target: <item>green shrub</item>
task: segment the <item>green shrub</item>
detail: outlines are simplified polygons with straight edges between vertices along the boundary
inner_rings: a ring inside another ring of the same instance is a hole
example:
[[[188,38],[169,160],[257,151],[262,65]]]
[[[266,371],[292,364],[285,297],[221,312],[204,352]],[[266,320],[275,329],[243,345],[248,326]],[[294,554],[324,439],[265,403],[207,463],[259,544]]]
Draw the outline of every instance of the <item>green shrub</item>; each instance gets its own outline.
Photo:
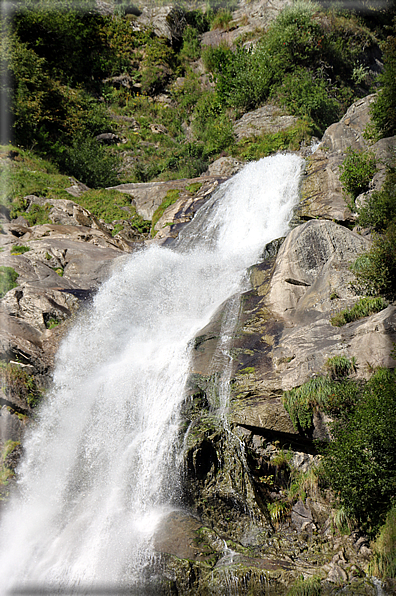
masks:
[[[346,152],[346,156],[340,168],[340,180],[346,193],[352,197],[352,208],[354,208],[354,199],[360,194],[368,190],[369,184],[373,177],[376,171],[376,161],[375,156],[372,152],[356,150],[348,148]]]
[[[30,247],[25,246],[21,245],[13,245],[11,248],[11,254],[14,255],[20,255],[25,253],[26,252],[30,251]]]
[[[150,229],[150,222],[145,220],[137,213],[135,208],[131,203],[131,196],[113,189],[98,189],[96,190],[90,190],[82,194],[78,200],[80,205],[88,210],[99,219],[103,219],[107,223],[111,223],[115,220],[128,220],[131,226],[141,233],[148,233]]]
[[[365,200],[362,206],[357,208],[358,218],[359,224],[363,227],[371,227],[379,232],[383,232],[396,218],[396,176],[395,159],[393,156],[392,161],[392,165],[388,165],[385,181],[380,191],[376,191],[370,194]]]
[[[34,204],[29,207],[29,211],[22,214],[31,226],[38,225],[48,224],[52,223],[49,217],[49,213],[52,208],[52,204],[38,205]]]
[[[189,61],[194,61],[199,59],[201,55],[201,46],[199,37],[199,33],[198,29],[188,24],[183,33],[183,42],[182,47],[180,53],[180,58],[181,60],[185,59]]]
[[[36,407],[43,397],[43,390],[36,378],[30,374],[22,367],[15,364],[7,363],[0,363],[0,385],[7,397],[16,397],[23,402],[27,403],[31,408]]]
[[[372,246],[369,251],[360,256],[355,262],[351,268],[355,275],[356,279],[356,288],[359,293],[369,296],[375,296],[382,295],[392,300],[396,293],[396,229],[394,224],[392,223],[383,235],[375,235]]]
[[[214,16],[211,22],[211,30],[220,29],[228,29],[228,25],[232,20],[232,15],[230,11],[225,9],[220,9]]]
[[[377,313],[384,309],[388,306],[388,302],[381,297],[364,297],[359,299],[355,305],[349,309],[346,309],[338,313],[331,318],[330,321],[333,326],[342,326],[350,322],[352,322],[364,317]]]
[[[8,291],[14,288],[18,285],[16,281],[19,275],[13,268],[4,266],[0,266],[0,299],[3,298]]]
[[[339,107],[337,101],[329,94],[326,81],[321,78],[320,73],[314,74],[302,68],[299,68],[283,77],[282,83],[276,88],[273,94],[278,103],[286,107],[291,113],[299,116],[308,118],[314,122],[316,126],[316,131],[318,134],[336,120],[339,112]]]
[[[355,369],[355,363],[342,356],[338,356],[328,360],[327,365],[335,379],[328,375],[315,377],[298,387],[284,392],[282,402],[290,417],[295,429],[307,434],[313,429],[313,413],[316,408],[335,416],[350,410],[355,404],[358,394],[358,388],[355,383],[344,378]]]
[[[373,557],[369,567],[369,573],[384,580],[387,578],[396,578],[396,506],[394,506],[388,513],[384,525],[380,530],[378,535],[375,541],[372,545]]]
[[[373,105],[371,112],[372,118],[379,136],[386,137],[391,136],[396,134],[396,112],[395,108],[396,102],[396,36],[388,37],[384,47],[384,70],[379,79],[383,86],[379,92],[377,100]],[[396,17],[394,21],[396,27]]]
[[[323,465],[324,473],[341,506],[343,506],[348,517],[353,518],[368,532],[375,533],[380,525],[384,523],[388,510],[395,504],[396,472],[396,376],[393,370],[379,369],[362,389],[355,407],[334,422],[331,429],[334,440],[323,448]]]
[[[328,358],[325,364],[326,369],[328,370],[330,375],[332,379],[341,379],[346,377],[356,371],[356,362],[354,357],[350,361],[345,355],[336,355],[336,356]]]
[[[120,158],[115,154],[111,153],[94,139],[90,137],[81,136],[75,138],[71,146],[67,147],[59,155],[57,161],[64,172],[76,178],[92,188],[97,188],[116,185],[118,182],[118,174],[120,166]]]

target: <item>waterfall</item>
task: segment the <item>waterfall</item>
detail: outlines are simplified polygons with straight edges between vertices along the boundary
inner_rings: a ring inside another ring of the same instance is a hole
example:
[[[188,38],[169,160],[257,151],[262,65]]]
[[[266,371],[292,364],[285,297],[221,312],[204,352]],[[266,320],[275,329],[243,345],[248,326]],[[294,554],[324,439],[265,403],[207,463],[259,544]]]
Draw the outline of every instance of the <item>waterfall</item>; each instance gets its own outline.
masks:
[[[213,314],[226,299],[246,288],[246,268],[257,262],[266,243],[285,234],[296,199],[303,160],[295,155],[277,155],[250,164],[220,188],[203,207],[171,248],[150,247],[127,257],[96,295],[91,307],[81,314],[59,349],[51,389],[25,441],[25,456],[19,468],[18,488],[4,513],[0,533],[0,594],[28,586],[75,588],[109,585],[134,586],[152,555],[152,537],[162,518],[171,510],[182,506],[177,465],[179,440],[179,407],[183,400],[192,340],[199,330],[208,324]]]

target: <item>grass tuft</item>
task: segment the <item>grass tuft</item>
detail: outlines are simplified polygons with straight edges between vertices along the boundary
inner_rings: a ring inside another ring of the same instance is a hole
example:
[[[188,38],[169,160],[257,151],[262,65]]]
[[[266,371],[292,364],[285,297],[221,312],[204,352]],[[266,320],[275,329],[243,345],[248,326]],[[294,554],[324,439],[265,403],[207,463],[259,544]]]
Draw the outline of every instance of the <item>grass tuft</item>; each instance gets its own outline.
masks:
[[[388,302],[381,297],[363,297],[351,308],[342,311],[333,316],[330,320],[331,324],[339,327],[351,322],[358,320],[361,318],[377,313],[384,309],[388,306]]]

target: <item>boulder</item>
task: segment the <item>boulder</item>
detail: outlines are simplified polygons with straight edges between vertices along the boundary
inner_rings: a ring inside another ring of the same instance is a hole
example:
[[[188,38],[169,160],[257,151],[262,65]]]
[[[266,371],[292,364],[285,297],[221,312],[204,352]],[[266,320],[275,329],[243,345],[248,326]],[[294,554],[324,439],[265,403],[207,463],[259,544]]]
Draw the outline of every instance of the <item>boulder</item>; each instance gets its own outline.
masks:
[[[295,116],[287,115],[278,107],[272,104],[268,104],[251,112],[244,114],[241,119],[237,120],[234,125],[234,132],[238,141],[244,138],[261,135],[265,133],[275,133],[286,130],[295,124],[298,120]]]
[[[180,7],[168,5],[169,6],[153,7],[144,6],[140,15],[132,22],[135,29],[143,29],[152,28],[155,34],[160,37],[165,37],[173,43],[177,43],[181,40],[184,28],[187,24],[184,11]]]
[[[244,163],[232,157],[229,156],[225,157],[221,157],[216,160],[210,164],[207,171],[203,176],[224,176],[229,177],[234,175],[244,167]]]

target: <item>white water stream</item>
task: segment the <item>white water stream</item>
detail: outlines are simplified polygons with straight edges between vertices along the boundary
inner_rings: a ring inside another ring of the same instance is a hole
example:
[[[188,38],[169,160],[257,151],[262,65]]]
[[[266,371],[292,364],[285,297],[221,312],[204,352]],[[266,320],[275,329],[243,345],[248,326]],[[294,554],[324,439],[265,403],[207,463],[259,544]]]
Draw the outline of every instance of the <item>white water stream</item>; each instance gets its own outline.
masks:
[[[62,588],[107,585],[134,585],[151,554],[151,538],[162,517],[171,509],[178,507],[178,481],[177,458],[179,411],[189,370],[189,356],[193,336],[208,323],[219,305],[232,295],[246,289],[246,268],[257,262],[266,243],[285,234],[292,209],[297,199],[302,160],[294,155],[277,155],[251,164],[224,185],[201,210],[172,249],[153,247],[135,254],[102,286],[89,310],[81,316],[59,350],[53,387],[25,444],[25,458],[20,468],[19,495],[15,495],[4,516],[0,530],[0,595],[22,586],[57,586]]]

